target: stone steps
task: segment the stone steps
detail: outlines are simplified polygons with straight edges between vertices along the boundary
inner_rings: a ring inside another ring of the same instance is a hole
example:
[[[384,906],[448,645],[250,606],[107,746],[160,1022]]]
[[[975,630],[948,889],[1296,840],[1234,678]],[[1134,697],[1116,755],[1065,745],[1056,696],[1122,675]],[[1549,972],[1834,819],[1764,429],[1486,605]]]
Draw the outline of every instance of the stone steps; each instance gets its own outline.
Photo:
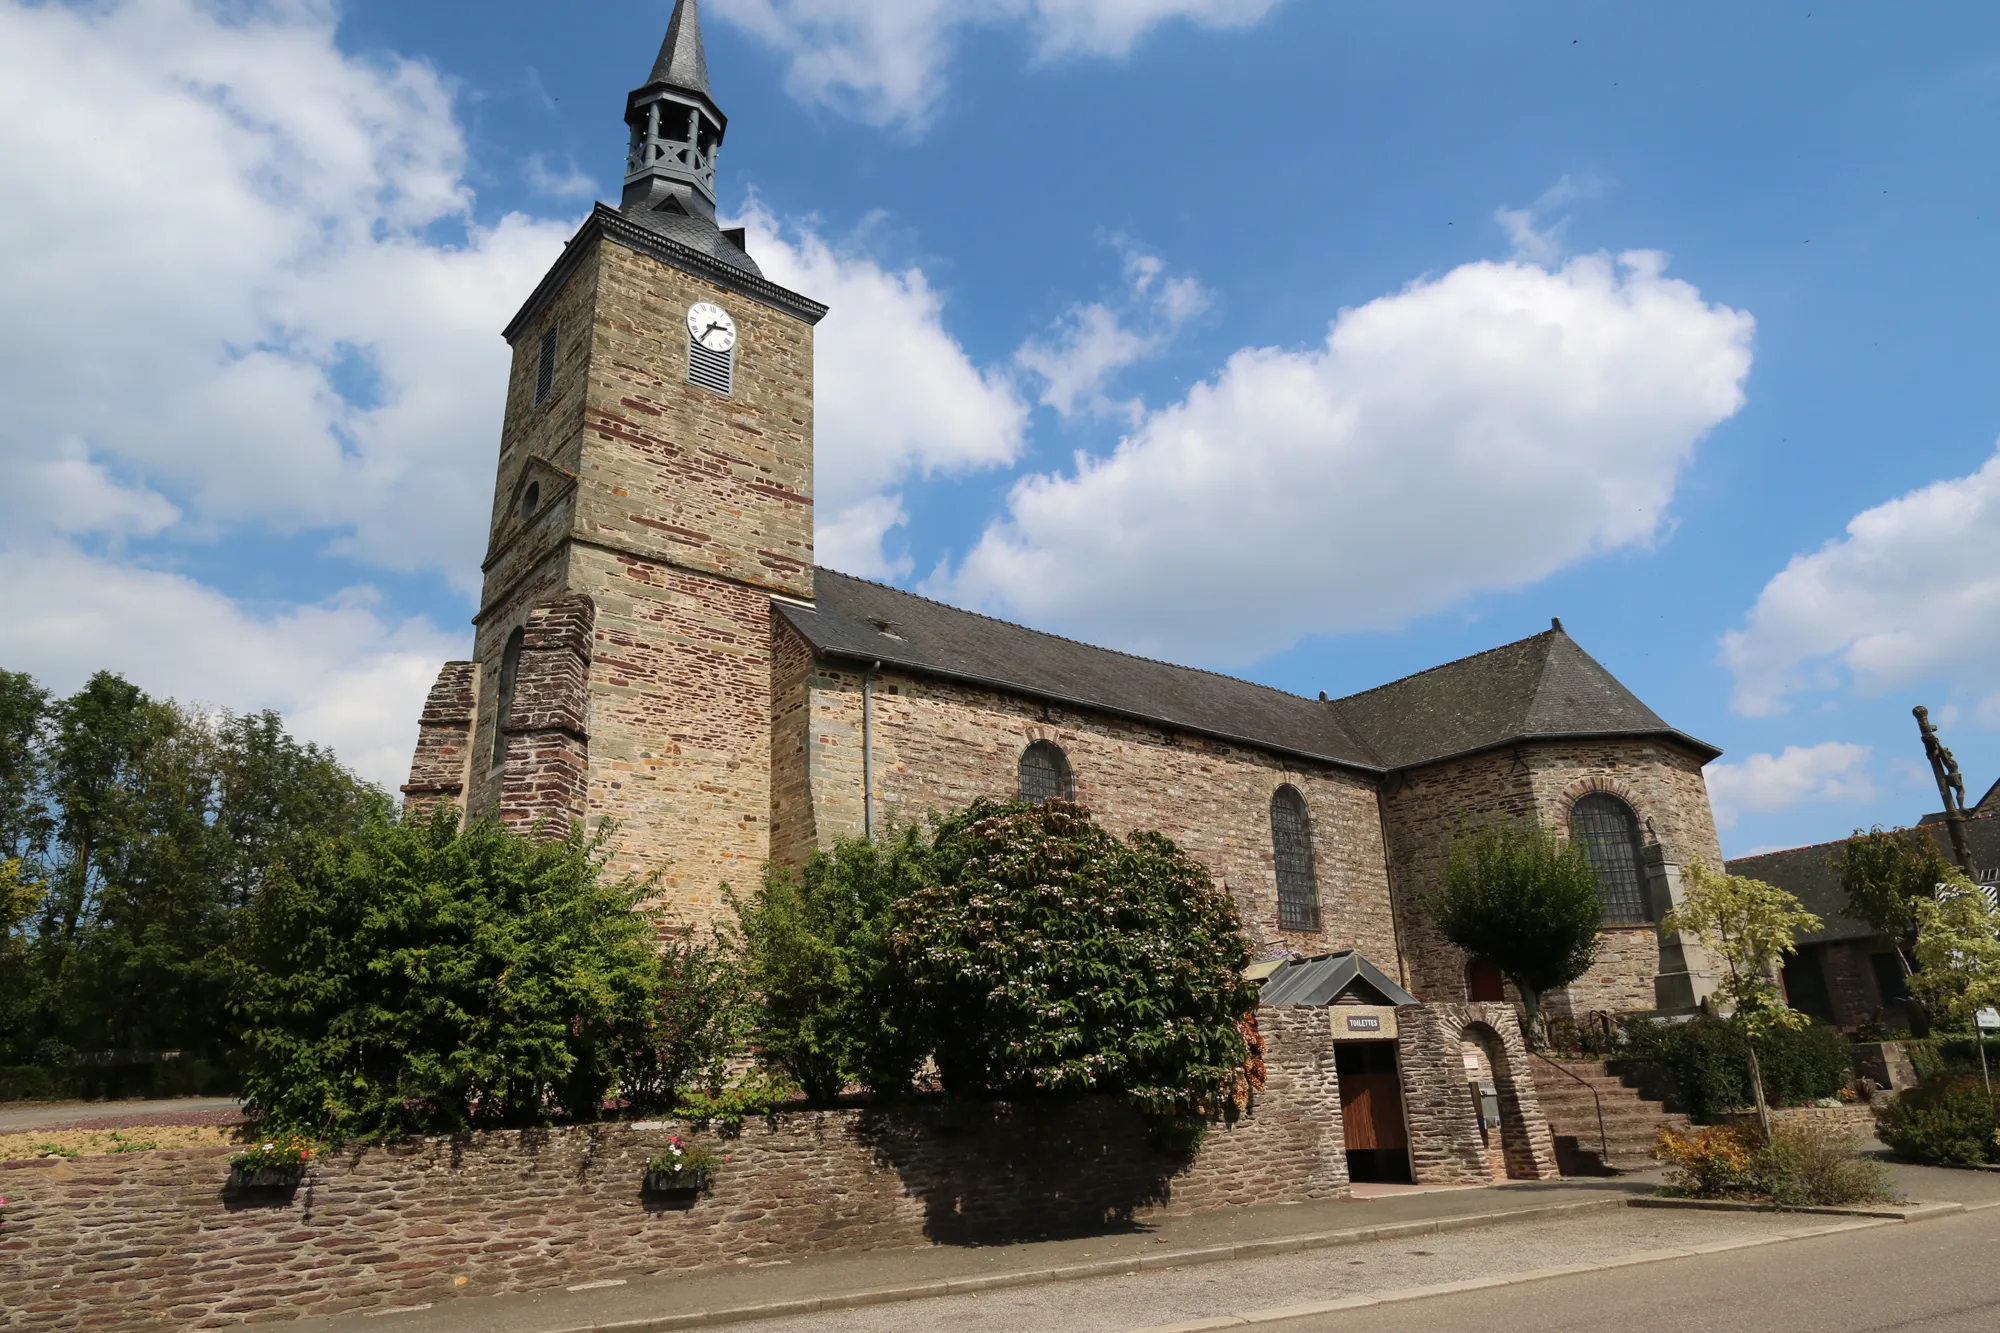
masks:
[[[1663,1125],[1686,1130],[1687,1117],[1669,1112],[1661,1102],[1647,1098],[1599,1061],[1560,1061],[1561,1068],[1577,1078],[1573,1079],[1537,1060],[1532,1062],[1542,1110],[1555,1140],[1559,1165],[1564,1175],[1598,1175],[1645,1169],[1655,1165],[1652,1148]],[[1601,1105],[1602,1137],[1598,1118]]]

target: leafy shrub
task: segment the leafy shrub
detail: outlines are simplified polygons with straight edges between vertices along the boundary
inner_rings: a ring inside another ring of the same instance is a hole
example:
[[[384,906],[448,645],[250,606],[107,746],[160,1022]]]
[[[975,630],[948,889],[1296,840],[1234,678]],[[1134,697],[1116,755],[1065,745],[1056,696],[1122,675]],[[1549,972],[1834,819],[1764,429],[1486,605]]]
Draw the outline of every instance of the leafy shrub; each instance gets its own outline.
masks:
[[[615,1040],[624,1053],[617,1071],[618,1096],[629,1110],[640,1113],[670,1112],[692,1091],[712,1094],[723,1090],[729,1060],[741,1049],[750,1021],[750,1002],[741,968],[727,941],[718,935],[700,936],[691,928],[671,932],[659,943],[654,997]]]
[[[1656,1155],[1673,1169],[1668,1188],[1677,1193],[1694,1198],[1729,1198],[1758,1193],[1757,1152],[1761,1142],[1754,1130],[1742,1126],[1724,1125],[1703,1128],[1688,1136],[1668,1127],[1661,1130],[1656,1145]]]
[[[674,1107],[674,1114],[681,1119],[698,1123],[711,1123],[721,1126],[725,1133],[737,1132],[750,1116],[768,1116],[790,1104],[796,1099],[797,1089],[785,1082],[765,1077],[751,1079],[715,1090],[695,1090],[682,1093]]]
[[[1787,1117],[1776,1124],[1771,1143],[1759,1152],[1757,1170],[1765,1192],[1778,1204],[1795,1207],[1836,1207],[1890,1199],[1893,1194],[1884,1165],[1859,1151],[1853,1130],[1817,1117]]]
[[[917,1009],[915,1023],[947,1089],[962,1095],[1107,1092],[1129,1094],[1156,1115],[1209,1115],[1227,1108],[1251,1055],[1238,1023],[1257,1003],[1257,990],[1241,976],[1249,956],[1234,905],[1195,861],[1158,833],[1136,832],[1121,841],[1074,804],[1053,800],[1038,804],[978,802],[938,824],[918,887],[897,902],[893,954]]]
[[[1818,1118],[1788,1117],[1778,1121],[1768,1144],[1754,1125],[1707,1126],[1688,1136],[1663,1128],[1655,1153],[1673,1169],[1668,1188],[1674,1193],[1695,1198],[1760,1198],[1790,1207],[1834,1207],[1891,1198],[1887,1173],[1880,1163],[1860,1152],[1852,1131]]]
[[[1704,1016],[1683,1022],[1639,1021],[1626,1024],[1624,1053],[1629,1058],[1652,1062],[1666,1072],[1688,1113],[1703,1121],[1754,1103],[1748,1060],[1749,1039],[1740,1026],[1729,1020]],[[1805,1105],[1836,1094],[1853,1081],[1852,1048],[1838,1029],[1816,1025],[1797,1029],[1775,1028],[1757,1039],[1757,1051],[1764,1076],[1767,1099],[1778,1105]]]
[[[1877,1114],[1877,1135],[1900,1156],[1915,1161],[1954,1164],[1975,1164],[2000,1158],[1994,1135],[2000,1130],[2000,1101],[1988,1096],[1981,1079],[1943,1076],[1900,1093],[1889,1106]]]
[[[1925,1039],[1901,1041],[1921,1082],[1948,1076],[1980,1077],[1982,1073],[1979,1047],[1984,1044],[1988,1072],[2000,1073],[2000,1039],[1979,1040],[1968,1036],[1935,1036]]]
[[[595,1118],[628,1056],[630,1036],[652,1014],[659,972],[650,925],[633,910],[640,887],[603,881],[597,847],[576,830],[559,841],[539,841],[482,822],[460,831],[455,810],[444,806],[427,819],[373,822],[357,835],[321,841],[291,874],[274,874],[258,897],[234,989],[249,1048],[246,1089],[252,1115],[279,1125],[347,1135],[460,1132],[469,1128]]]
[[[802,1087],[814,1102],[829,1103],[851,1082],[887,1095],[907,1089],[920,1058],[890,945],[895,905],[918,888],[928,874],[929,846],[920,829],[911,826],[878,842],[846,838],[812,856],[800,876],[774,867],[756,896],[737,904],[748,983],[761,1000],[755,1038],[762,1059]]]

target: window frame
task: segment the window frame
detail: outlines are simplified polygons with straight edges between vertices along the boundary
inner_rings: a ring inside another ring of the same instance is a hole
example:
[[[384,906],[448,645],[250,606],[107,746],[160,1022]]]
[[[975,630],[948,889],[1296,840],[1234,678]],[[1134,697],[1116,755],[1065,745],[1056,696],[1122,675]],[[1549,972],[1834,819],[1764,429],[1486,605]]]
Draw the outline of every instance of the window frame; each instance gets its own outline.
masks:
[[[1635,928],[1658,924],[1645,874],[1642,828],[1637,812],[1629,802],[1612,793],[1599,791],[1586,794],[1572,804],[1567,825],[1571,842],[1580,842],[1596,875],[1604,928]],[[1614,807],[1622,816],[1631,879],[1629,896],[1610,878],[1626,870],[1619,862],[1618,839],[1612,830],[1587,827],[1594,821],[1593,810]]]
[[[559,351],[560,320],[551,323],[540,340],[534,388],[533,407],[540,408],[552,394]]]
[[[1272,838],[1274,877],[1277,885],[1277,914],[1279,931],[1290,933],[1316,933],[1323,929],[1323,915],[1317,878],[1316,852],[1310,807],[1300,789],[1288,782],[1280,784],[1272,793],[1268,811]],[[1286,811],[1286,820],[1280,820],[1281,807]]]
[[[1036,739],[1024,747],[1017,759],[1017,798],[1037,805],[1053,798],[1073,803],[1075,799],[1074,769],[1064,749],[1054,742],[1046,739]],[[1054,761],[1046,770],[1054,774],[1054,791],[1040,795],[1031,795],[1028,789],[1029,757],[1038,754],[1053,756]]]

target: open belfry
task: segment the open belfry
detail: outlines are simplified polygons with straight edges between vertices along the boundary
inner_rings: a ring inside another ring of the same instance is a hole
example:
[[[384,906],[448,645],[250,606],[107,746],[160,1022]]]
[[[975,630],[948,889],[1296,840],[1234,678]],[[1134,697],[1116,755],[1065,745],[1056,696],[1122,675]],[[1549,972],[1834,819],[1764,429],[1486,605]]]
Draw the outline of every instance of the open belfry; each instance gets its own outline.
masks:
[[[1584,844],[1598,873],[1605,922],[1597,966],[1547,1005],[1554,1014],[1688,1012],[1714,989],[1706,960],[1658,928],[1690,859],[1722,864],[1702,769],[1720,752],[1663,721],[1555,624],[1540,634],[1346,698],[1312,698],[1045,634],[813,565],[813,338],[827,307],[764,279],[741,231],[717,225],[716,165],[729,123],[710,89],[695,0],[680,0],[649,78],[626,99],[629,152],[620,205],[598,205],[505,330],[513,356],[472,660],[446,665],[427,703],[407,794],[413,807],[448,802],[519,828],[614,825],[612,869],[658,875],[662,919],[700,924],[724,912],[724,885],[745,889],[839,837],[869,834],[983,797],[1074,798],[1115,832],[1156,828],[1187,848],[1233,896],[1266,971],[1288,959],[1353,958],[1345,987],[1314,1002],[1423,1003],[1401,1020],[1407,1086],[1411,1043],[1433,1032],[1446,1069],[1518,1065],[1512,1018],[1461,1052],[1467,1019],[1439,1020],[1431,1006],[1502,1006],[1512,996],[1498,976],[1445,943],[1426,915],[1454,833],[1500,818],[1537,820]]]

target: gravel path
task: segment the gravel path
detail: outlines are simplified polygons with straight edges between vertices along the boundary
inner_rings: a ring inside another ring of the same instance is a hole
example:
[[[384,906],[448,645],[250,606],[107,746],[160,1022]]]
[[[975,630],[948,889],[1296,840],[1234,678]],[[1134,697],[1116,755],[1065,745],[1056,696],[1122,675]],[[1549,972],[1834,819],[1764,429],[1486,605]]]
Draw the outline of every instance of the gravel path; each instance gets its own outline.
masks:
[[[234,1126],[244,1121],[240,1106],[234,1098],[188,1098],[180,1099],[95,1102],[24,1102],[0,1103],[0,1134],[58,1130],[127,1128],[151,1126]]]

